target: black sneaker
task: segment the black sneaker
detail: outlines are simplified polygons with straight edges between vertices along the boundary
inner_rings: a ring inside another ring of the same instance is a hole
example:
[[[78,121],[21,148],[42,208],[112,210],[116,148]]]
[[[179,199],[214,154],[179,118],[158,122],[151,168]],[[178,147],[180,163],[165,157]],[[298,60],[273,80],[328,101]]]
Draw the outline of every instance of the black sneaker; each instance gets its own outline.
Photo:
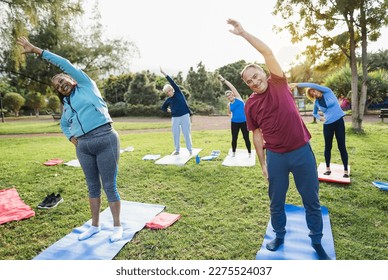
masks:
[[[59,193],[56,196],[54,195],[51,200],[47,203],[46,204],[44,208],[46,208],[47,209],[56,207],[57,205],[63,202],[63,198],[61,197]]]
[[[44,200],[38,205],[38,208],[42,209],[47,207],[45,206],[50,202],[52,201],[53,197],[55,197],[55,194],[53,193],[51,194],[46,196]]]

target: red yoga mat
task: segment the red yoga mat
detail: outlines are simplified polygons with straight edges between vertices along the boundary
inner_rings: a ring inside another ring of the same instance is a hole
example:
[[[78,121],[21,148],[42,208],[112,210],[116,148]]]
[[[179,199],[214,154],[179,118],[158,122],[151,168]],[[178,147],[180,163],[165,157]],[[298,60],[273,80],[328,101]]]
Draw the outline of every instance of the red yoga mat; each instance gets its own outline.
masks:
[[[0,225],[7,222],[20,220],[28,218],[35,216],[35,212],[27,205],[23,202],[15,188],[0,190]]]
[[[44,165],[48,166],[52,166],[60,164],[64,162],[64,160],[57,158],[53,158],[55,159],[51,159],[43,163]]]
[[[162,212],[153,218],[151,221],[147,222],[145,226],[148,228],[153,229],[163,229],[168,227],[174,223],[179,219],[180,219],[181,215],[177,214],[172,214],[164,212]]]

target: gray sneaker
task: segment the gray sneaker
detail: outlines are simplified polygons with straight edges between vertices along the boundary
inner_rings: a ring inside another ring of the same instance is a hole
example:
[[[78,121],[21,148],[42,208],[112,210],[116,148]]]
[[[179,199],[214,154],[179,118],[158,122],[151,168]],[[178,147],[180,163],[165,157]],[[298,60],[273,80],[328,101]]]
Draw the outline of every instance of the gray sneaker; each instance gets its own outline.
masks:
[[[172,154],[175,155],[179,155],[179,151],[176,151]]]

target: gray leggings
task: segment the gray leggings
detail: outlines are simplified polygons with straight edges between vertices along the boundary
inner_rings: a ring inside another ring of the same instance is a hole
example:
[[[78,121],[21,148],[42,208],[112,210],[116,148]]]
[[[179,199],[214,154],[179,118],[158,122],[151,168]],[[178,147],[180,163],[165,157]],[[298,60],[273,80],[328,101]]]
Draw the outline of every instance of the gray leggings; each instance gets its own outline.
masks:
[[[88,186],[89,198],[99,198],[101,195],[101,181],[109,203],[110,202],[120,201],[120,196],[117,190],[117,175],[120,150],[119,138],[117,132],[112,128],[110,124],[106,124],[78,138],[78,143],[76,149],[77,156],[83,170],[86,180]]]

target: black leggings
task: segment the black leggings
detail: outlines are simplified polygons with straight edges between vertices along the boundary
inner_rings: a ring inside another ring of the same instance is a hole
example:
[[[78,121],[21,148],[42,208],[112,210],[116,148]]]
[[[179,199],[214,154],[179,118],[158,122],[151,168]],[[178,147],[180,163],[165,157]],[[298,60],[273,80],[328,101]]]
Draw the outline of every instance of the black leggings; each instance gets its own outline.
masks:
[[[245,141],[245,144],[249,154],[250,152],[251,154],[251,143],[249,137],[249,131],[248,133],[246,122],[239,123],[233,122],[231,122],[232,142],[232,152],[236,152],[238,135],[239,133],[240,128],[242,133]]]
[[[343,165],[346,172],[348,169],[348,155],[345,143],[345,126],[343,118],[340,119],[333,123],[323,125],[323,132],[324,136],[325,144],[324,154],[326,163],[326,167],[330,167],[331,153],[333,139],[335,135],[337,141],[338,149],[339,149]]]

